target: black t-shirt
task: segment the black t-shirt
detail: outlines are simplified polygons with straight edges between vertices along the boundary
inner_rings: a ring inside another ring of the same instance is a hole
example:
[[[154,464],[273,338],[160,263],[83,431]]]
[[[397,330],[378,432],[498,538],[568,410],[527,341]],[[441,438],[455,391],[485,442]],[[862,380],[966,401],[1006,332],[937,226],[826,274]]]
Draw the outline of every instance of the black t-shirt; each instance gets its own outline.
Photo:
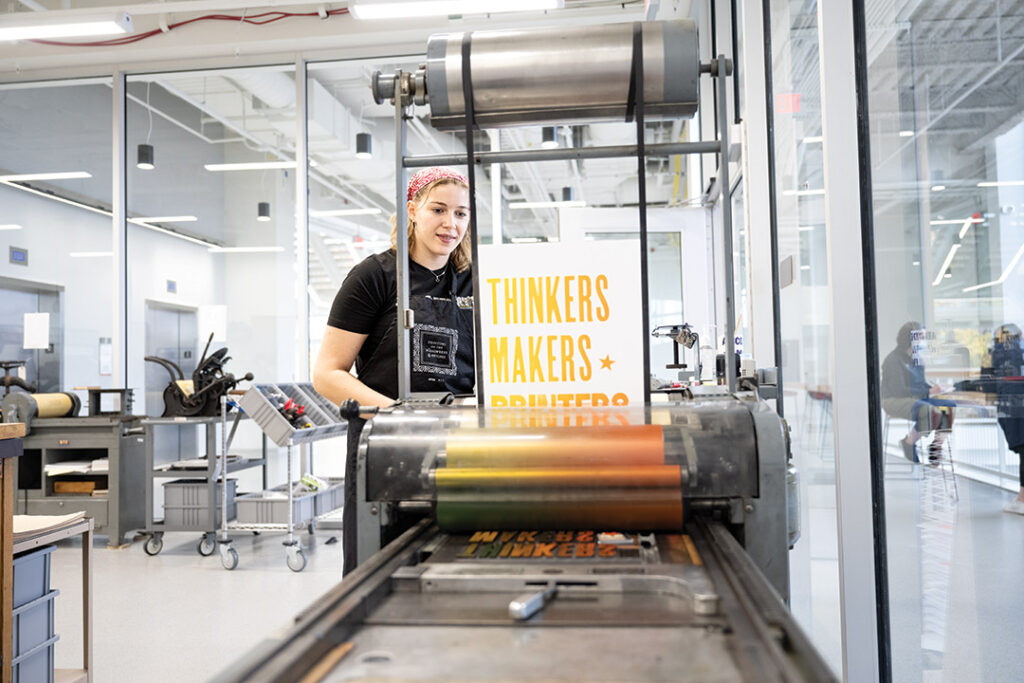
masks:
[[[327,322],[329,326],[368,336],[356,359],[356,372],[373,356],[391,324],[396,322],[396,304],[397,290],[396,257],[394,249],[367,257],[354,267],[346,277],[334,300]],[[450,299],[453,276],[455,280],[456,297],[472,297],[472,268],[457,274],[452,264],[448,264],[438,280],[433,272],[410,259],[410,294]],[[397,369],[397,357],[394,362]]]

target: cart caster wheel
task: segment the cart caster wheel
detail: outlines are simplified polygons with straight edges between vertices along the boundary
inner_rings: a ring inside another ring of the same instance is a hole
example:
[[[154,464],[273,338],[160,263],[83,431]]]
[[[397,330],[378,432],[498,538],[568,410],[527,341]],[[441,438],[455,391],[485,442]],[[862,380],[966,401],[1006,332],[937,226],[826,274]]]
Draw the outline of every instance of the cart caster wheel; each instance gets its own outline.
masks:
[[[147,555],[154,556],[160,553],[163,547],[163,543],[162,536],[158,535],[153,535],[147,539],[144,545],[144,550]]]
[[[287,564],[290,569],[295,572],[301,572],[306,567],[307,559],[304,553],[301,549],[299,549],[293,552],[288,552],[287,559]]]
[[[309,535],[314,535],[315,533],[316,527],[315,522],[311,521],[310,522],[307,529]]]
[[[260,536],[261,532],[257,530],[255,530],[251,532],[253,536]]]
[[[200,540],[197,546],[197,552],[202,556],[206,557],[212,555],[216,549],[216,543],[213,538],[204,535]]]
[[[227,570],[233,570],[238,566],[239,558],[237,551],[232,547],[230,547],[226,550],[222,550],[221,555],[222,566]]]

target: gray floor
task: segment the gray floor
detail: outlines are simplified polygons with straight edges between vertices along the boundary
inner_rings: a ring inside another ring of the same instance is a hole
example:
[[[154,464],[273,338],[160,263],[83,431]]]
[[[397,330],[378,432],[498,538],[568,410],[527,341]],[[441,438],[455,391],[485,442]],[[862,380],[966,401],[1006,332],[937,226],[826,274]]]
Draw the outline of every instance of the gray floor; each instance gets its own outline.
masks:
[[[1023,680],[1024,656],[1020,635],[1024,630],[1024,518],[1000,511],[1012,494],[988,485],[958,477],[959,499],[953,499],[949,473],[892,460],[886,477],[891,619],[894,682]],[[99,539],[94,554],[94,650],[96,681],[202,681],[225,669],[269,634],[288,625],[292,617],[340,580],[341,543],[325,544],[334,531],[319,530],[315,536],[300,535],[309,555],[309,566],[298,575],[285,566],[281,533],[235,537],[241,560],[235,572],[224,571],[217,555],[204,558],[195,553],[198,534],[166,534],[164,551],[154,558],[144,554],[141,541],[124,550],[108,550]],[[825,459],[804,467],[803,500],[804,535],[791,555],[794,613],[837,672],[842,670],[832,464]],[[57,601],[57,667],[80,667],[80,545],[65,542],[54,554],[51,583],[62,592]]]
[[[1014,493],[958,475],[955,490],[949,469],[910,464],[895,454],[898,448],[890,447],[885,476],[890,618],[893,682],[906,683],[948,681],[1024,681],[1024,650],[1020,633],[1024,633],[1024,516],[1005,514],[1001,508],[1014,497]],[[823,434],[812,428],[795,435],[794,451],[801,474],[802,537],[791,553],[792,608],[797,618],[838,675],[842,670],[842,657],[834,469],[830,429]],[[871,558],[864,558],[865,571],[870,571]]]
[[[315,536],[300,534],[310,562],[302,573],[293,573],[285,564],[282,533],[266,533],[258,537],[240,533],[233,538],[241,560],[234,572],[222,569],[218,554],[203,558],[195,552],[199,534],[167,533],[163,551],[156,557],[146,556],[139,541],[122,550],[107,550],[105,537],[96,541],[94,554],[94,681],[178,682],[207,680],[259,644],[269,634],[288,625],[293,617],[341,579],[341,543],[326,544],[334,531],[318,530]],[[53,555],[51,586],[61,591],[56,602],[56,629],[61,637],[56,646],[55,663],[58,668],[81,668],[81,543],[62,543]]]

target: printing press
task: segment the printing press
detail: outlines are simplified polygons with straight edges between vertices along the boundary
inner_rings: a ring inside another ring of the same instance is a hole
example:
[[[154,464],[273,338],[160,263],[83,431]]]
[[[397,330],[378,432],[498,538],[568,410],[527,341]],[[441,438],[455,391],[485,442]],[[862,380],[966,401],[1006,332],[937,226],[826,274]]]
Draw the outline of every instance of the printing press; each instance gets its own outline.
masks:
[[[360,566],[298,618],[295,625],[232,666],[219,680],[582,680],[769,681],[835,680],[783,603],[788,593],[787,553],[796,533],[790,522],[798,508],[787,491],[788,442],[783,421],[751,394],[722,394],[639,409],[595,409],[579,411],[525,411],[458,408],[381,412],[363,427],[356,457]],[[379,550],[396,526],[408,528]]]

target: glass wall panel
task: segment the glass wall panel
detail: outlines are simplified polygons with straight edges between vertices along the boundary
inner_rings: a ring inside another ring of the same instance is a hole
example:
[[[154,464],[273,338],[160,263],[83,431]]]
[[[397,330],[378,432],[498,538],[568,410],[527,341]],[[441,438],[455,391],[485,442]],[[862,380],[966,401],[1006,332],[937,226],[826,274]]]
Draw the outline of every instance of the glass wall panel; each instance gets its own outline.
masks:
[[[76,386],[111,386],[114,371],[111,341],[115,330],[114,281],[112,269],[111,166],[112,95],[110,78],[63,82],[3,86],[0,92],[0,226],[0,359],[7,371],[43,392],[70,391]]]
[[[1024,325],[1024,232],[1020,218],[1024,209],[1024,24],[1019,3],[982,2],[956,9],[944,2],[914,5],[886,0],[871,3],[866,40],[879,355],[886,476],[885,480],[894,680],[998,680],[1019,677],[1019,606],[1024,599],[1019,578],[1019,550],[1024,544],[1024,503],[1011,504],[1020,487],[1018,466],[1024,446],[1024,414],[1020,325]]]
[[[816,2],[770,1],[773,89],[775,176],[780,283],[781,329],[785,416],[791,427],[794,461],[800,473],[802,536],[790,554],[792,606],[795,615],[837,674],[842,668],[839,589],[832,392],[833,365],[829,333],[831,297],[825,246],[820,86]]]
[[[145,414],[158,417],[165,411],[163,392],[173,374],[163,366],[143,360],[146,355],[168,359],[179,366],[185,379],[212,353],[227,346],[229,358],[222,371],[240,377],[251,371],[258,382],[293,381],[306,377],[301,339],[305,285],[294,249],[298,238],[295,210],[296,90],[293,66],[151,74],[129,77],[127,85],[128,325],[127,354],[130,386],[145,394]],[[174,427],[159,430],[155,441],[157,460],[206,455],[198,428]],[[231,453],[258,456],[260,447],[259,430],[248,424],[238,430]],[[262,489],[258,469],[240,473],[239,490]],[[272,460],[273,484],[283,479],[284,457]],[[160,507],[159,486],[155,502]]]
[[[414,72],[425,58],[417,56],[309,64],[308,70],[309,210],[309,261],[310,359],[316,359],[333,299],[349,270],[366,257],[389,249],[396,197],[395,186],[396,167],[394,107],[389,101],[376,105],[369,86],[373,72],[393,73],[398,69]],[[427,106],[413,106],[407,125],[407,154],[417,156],[464,151],[464,144],[452,134],[437,131],[429,125]],[[477,192],[478,210],[482,238],[490,239],[489,217],[490,195],[486,188]],[[486,181],[486,176],[478,169],[477,182]],[[418,170],[409,169],[406,177]]]

